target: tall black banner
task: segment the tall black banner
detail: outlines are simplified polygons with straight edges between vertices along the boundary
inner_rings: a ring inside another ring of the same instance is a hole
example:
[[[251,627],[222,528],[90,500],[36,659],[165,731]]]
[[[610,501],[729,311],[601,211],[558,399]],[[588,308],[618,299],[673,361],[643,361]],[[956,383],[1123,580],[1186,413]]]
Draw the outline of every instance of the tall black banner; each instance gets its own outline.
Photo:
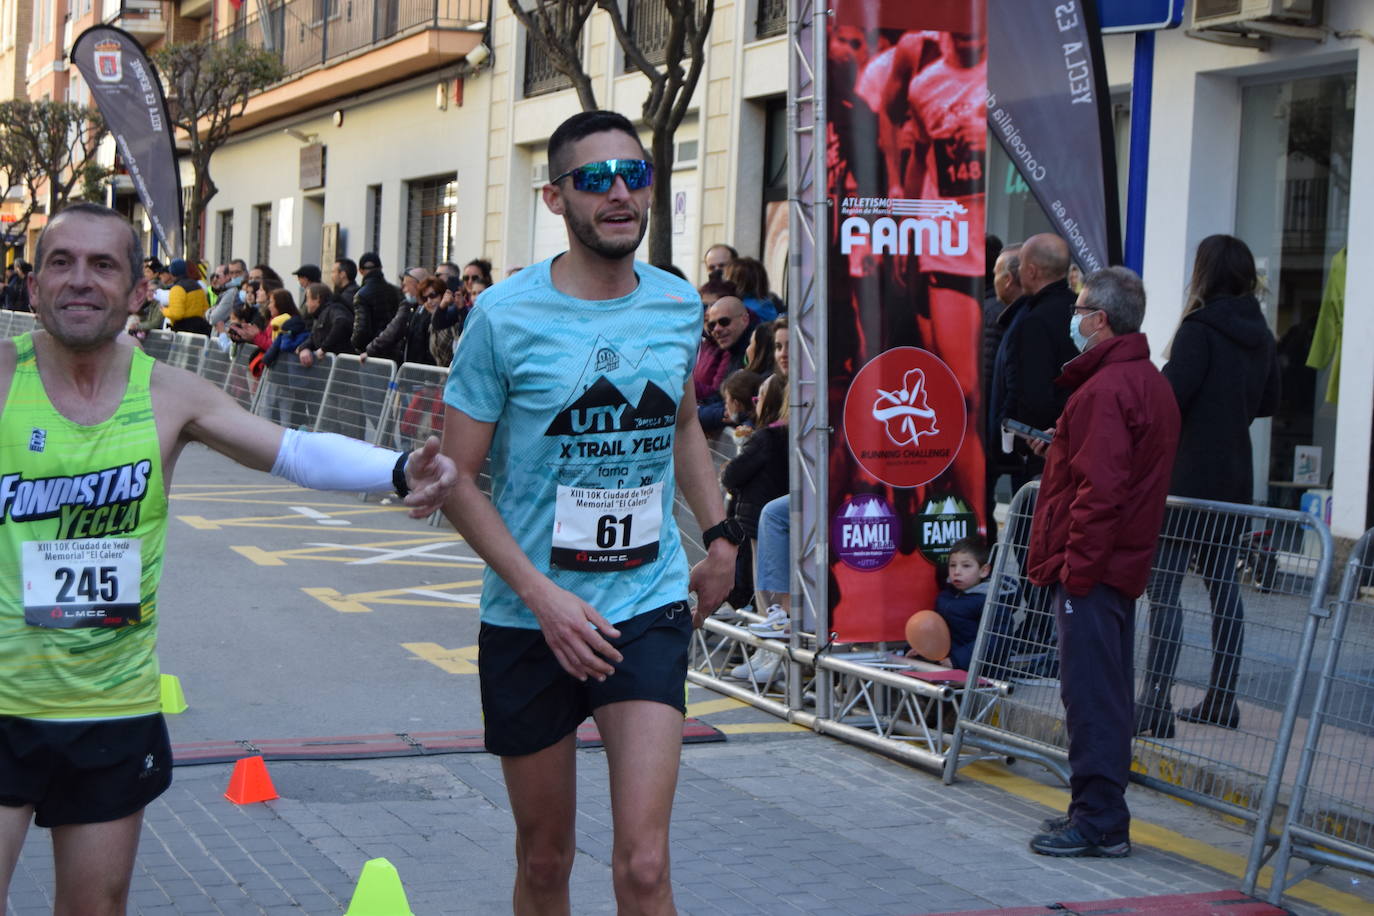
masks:
[[[1073,259],[1087,272],[1121,262],[1120,224],[1111,113],[1095,2],[1080,0],[987,0],[989,35],[987,115],[990,133],[997,138],[1070,248]]]
[[[136,39],[120,29],[102,25],[85,30],[73,43],[70,58],[83,77],[118,146],[118,150],[157,235],[170,258],[183,255],[183,224],[181,187],[173,137],[162,88],[155,71]]]

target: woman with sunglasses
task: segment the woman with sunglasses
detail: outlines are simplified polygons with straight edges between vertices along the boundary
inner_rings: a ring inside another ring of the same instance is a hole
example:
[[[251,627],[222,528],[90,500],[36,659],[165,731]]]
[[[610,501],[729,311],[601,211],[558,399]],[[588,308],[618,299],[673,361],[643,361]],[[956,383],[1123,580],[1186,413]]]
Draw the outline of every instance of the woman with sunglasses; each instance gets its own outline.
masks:
[[[492,285],[491,266],[490,261],[478,258],[469,262],[462,270],[459,287],[455,290],[446,290],[433,317],[430,333],[430,351],[437,365],[449,365],[452,361],[453,351],[460,336],[469,311],[480,293]]]

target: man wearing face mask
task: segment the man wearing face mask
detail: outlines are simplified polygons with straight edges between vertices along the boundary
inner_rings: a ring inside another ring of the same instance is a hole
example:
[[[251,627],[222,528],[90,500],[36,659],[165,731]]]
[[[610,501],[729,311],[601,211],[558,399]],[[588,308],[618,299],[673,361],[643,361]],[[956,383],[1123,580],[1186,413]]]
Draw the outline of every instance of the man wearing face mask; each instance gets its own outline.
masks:
[[[1067,816],[1047,820],[1029,845],[1039,855],[1121,857],[1129,854],[1129,812],[1124,795],[1129,776],[1134,725],[1133,666],[1134,605],[1149,579],[1180,430],[1180,414],[1171,387],[1151,361],[1147,339],[1139,330],[1146,302],[1141,279],[1125,267],[1113,267],[1090,274],[1066,325],[1081,355],[1069,362],[1054,383],[1068,395],[1049,444],[1034,446],[1047,460],[1032,524],[1027,570],[1032,584],[1052,588],[1060,657],[1060,682],[1068,735],[1071,799]]]

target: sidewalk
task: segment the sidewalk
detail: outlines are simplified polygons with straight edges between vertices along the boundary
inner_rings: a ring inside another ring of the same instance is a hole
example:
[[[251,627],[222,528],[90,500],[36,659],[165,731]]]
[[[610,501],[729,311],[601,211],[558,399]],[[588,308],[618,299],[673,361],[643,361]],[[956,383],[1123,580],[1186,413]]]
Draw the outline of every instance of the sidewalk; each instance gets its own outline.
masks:
[[[1029,853],[1025,841],[1051,809],[1037,802],[1059,796],[1030,766],[992,767],[947,787],[932,776],[839,742],[766,721],[750,710],[729,710],[708,718],[733,733],[727,742],[685,746],[673,828],[673,872],[678,908],[684,914],[909,914],[1234,888],[1239,879],[1209,866],[1244,854],[1247,837],[1213,816],[1132,786],[1135,854],[1126,860],[1052,860]],[[345,909],[364,861],[384,856],[396,866],[417,915],[509,913],[513,833],[497,759],[480,753],[361,761],[271,763],[270,770],[281,800],[240,807],[224,799],[230,765],[178,766],[172,789],[149,808],[131,898],[131,914],[339,913]],[[610,879],[611,839],[604,754],[595,750],[579,751],[578,853],[572,883],[574,913],[614,913]],[[50,913],[51,862],[46,831],[32,829],[11,888],[11,913]],[[1325,907],[1288,898],[1295,913],[1374,912],[1374,895],[1335,872],[1325,879],[1335,892],[1307,884],[1304,893]],[[720,709],[726,705],[705,690],[693,688],[693,705]]]

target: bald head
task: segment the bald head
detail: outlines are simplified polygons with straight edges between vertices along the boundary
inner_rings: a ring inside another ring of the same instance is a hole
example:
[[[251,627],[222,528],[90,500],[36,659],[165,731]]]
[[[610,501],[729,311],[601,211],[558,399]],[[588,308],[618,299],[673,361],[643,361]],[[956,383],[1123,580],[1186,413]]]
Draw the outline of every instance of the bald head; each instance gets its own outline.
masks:
[[[1034,295],[1048,285],[1066,278],[1070,261],[1068,245],[1060,236],[1049,233],[1041,233],[1033,236],[1024,242],[1020,251],[1020,266],[1019,275],[1023,292],[1028,295]]]

